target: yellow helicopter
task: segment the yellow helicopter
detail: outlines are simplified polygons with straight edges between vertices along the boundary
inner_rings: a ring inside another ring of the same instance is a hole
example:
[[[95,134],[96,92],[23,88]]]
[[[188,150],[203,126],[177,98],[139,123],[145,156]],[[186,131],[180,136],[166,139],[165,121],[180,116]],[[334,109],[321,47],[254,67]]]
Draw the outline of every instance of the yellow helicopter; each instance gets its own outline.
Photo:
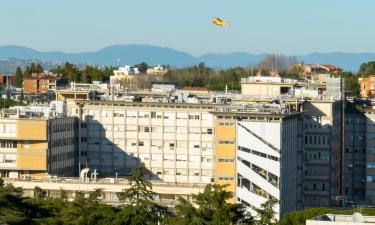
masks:
[[[230,25],[231,24],[227,21],[225,21],[220,18],[214,18],[212,21],[213,24],[219,27],[225,27]]]

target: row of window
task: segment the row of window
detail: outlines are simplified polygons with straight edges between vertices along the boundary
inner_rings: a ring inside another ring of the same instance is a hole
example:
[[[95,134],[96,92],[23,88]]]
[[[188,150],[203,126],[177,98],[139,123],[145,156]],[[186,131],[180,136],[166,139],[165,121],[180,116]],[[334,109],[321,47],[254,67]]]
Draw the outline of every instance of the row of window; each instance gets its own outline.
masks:
[[[234,140],[219,140],[219,144],[234,144]]]
[[[74,159],[75,153],[73,152],[69,152],[65,153],[62,153],[53,155],[49,157],[50,163],[54,163],[60,161],[64,161],[70,159]]]
[[[136,147],[136,146],[143,147],[155,147],[159,149],[166,148],[170,148],[168,149],[173,150],[176,148],[185,148],[198,149],[202,148],[202,150],[210,149],[214,148],[212,142],[208,142],[190,141],[189,142],[185,141],[173,141],[151,140],[146,140],[126,139],[128,140],[120,139],[115,139],[113,143],[112,141],[105,139],[103,140],[91,138],[89,139],[88,140],[88,144],[93,145],[111,146],[114,145],[125,147],[125,145],[131,147],[129,146]],[[87,139],[81,137],[81,141],[87,141]]]
[[[305,144],[330,144],[330,136],[324,135],[306,135],[305,138]]]
[[[144,154],[140,153],[137,158],[137,154],[133,153],[123,154],[125,153],[114,153],[113,158],[116,160],[124,160],[131,161],[135,160],[148,161],[159,161],[157,162],[166,161],[189,162],[196,162],[209,163],[213,162],[214,158],[213,156],[188,155],[184,154]],[[112,158],[112,154],[102,154],[99,158],[99,154],[95,152],[89,154],[88,158],[90,159],[88,160],[97,160],[100,158],[104,160],[108,159],[109,160]],[[73,155],[66,154],[69,156],[73,157]],[[60,159],[58,158],[52,158],[55,160]],[[58,156],[59,158],[62,154]]]
[[[75,137],[71,137],[73,138],[69,138],[53,139],[51,142],[51,147],[57,147],[64,146],[73,145],[77,143],[77,138]]]
[[[311,152],[313,151],[307,151],[309,152],[305,152],[305,160],[329,160],[330,158],[330,152],[326,151],[317,151]]]
[[[352,152],[357,153],[365,153],[365,148],[361,147],[356,147],[354,148],[350,147],[346,147],[345,150],[346,153],[354,153]],[[375,154],[375,147],[373,150]]]
[[[110,123],[109,125],[90,124],[88,127],[89,131],[108,131],[123,132],[127,131],[152,133],[166,133],[187,134],[213,134],[213,129],[211,128],[189,127],[190,128],[183,126],[182,127],[176,126],[178,127],[172,126],[151,126],[123,125],[113,125],[113,127]]]
[[[346,160],[345,163],[347,168],[363,168],[367,165],[366,164],[364,160],[354,160],[354,164],[352,160]],[[372,166],[370,165],[369,165],[367,166]],[[375,167],[375,164],[374,165]]]
[[[68,123],[70,124],[64,123],[66,124],[52,124],[51,129],[52,132],[57,132],[70,131],[74,130],[74,126],[76,126],[72,123]]]
[[[219,125],[220,126],[230,127],[235,125],[235,123],[233,122],[220,122]]]
[[[4,140],[0,141],[0,147],[3,148],[17,148],[17,142],[15,141],[11,141]]]
[[[323,192],[328,191],[328,183],[323,182],[319,182],[315,183],[316,182],[312,183],[308,183],[304,184],[304,190],[307,191],[312,191]]]
[[[212,170],[202,169],[203,170],[195,169],[182,169],[176,168],[178,169],[170,168],[163,168],[165,169],[159,168],[153,168],[151,169],[154,174],[161,175],[170,175],[185,176],[189,175],[190,176],[213,176],[213,172]]]
[[[279,161],[279,158],[274,156],[259,152],[260,151],[253,150],[240,146],[238,146],[238,150],[239,150],[252,154],[265,158],[270,159],[274,161]]]
[[[176,112],[171,112],[139,111],[118,111],[102,110],[100,115],[98,111],[91,111],[91,109],[88,113],[84,111],[84,114],[90,115],[95,117],[101,115],[101,117],[114,117],[119,118],[123,117],[130,118],[142,118],[171,119],[175,118],[177,119],[204,120],[210,120],[214,117],[208,113],[195,113]]]
[[[345,122],[346,125],[353,125],[355,124],[357,126],[366,126],[366,120],[362,119],[355,119],[355,120],[351,118],[347,118]]]

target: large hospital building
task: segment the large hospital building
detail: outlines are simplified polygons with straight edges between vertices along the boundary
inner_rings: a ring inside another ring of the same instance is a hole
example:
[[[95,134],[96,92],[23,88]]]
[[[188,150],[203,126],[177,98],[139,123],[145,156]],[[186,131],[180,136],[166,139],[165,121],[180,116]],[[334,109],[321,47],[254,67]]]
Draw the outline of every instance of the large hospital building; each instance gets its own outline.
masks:
[[[1,176],[10,178],[37,177],[41,175],[64,177],[78,176],[82,169],[89,168],[91,172],[100,177],[122,177],[130,175],[133,169],[139,167],[146,168],[148,179],[168,187],[168,193],[175,193],[171,198],[177,198],[179,188],[185,187],[181,195],[189,197],[189,190],[194,194],[207,184],[226,184],[228,190],[234,193],[233,201],[241,202],[251,210],[259,207],[270,198],[278,200],[275,210],[280,217],[287,212],[309,206],[332,206],[332,200],[342,195],[342,141],[342,101],[331,98],[306,99],[291,97],[284,100],[257,98],[254,93],[244,90],[245,94],[239,97],[226,95],[221,102],[214,94],[215,101],[210,101],[210,96],[182,101],[162,96],[158,101],[153,97],[136,98],[132,101],[84,100],[67,100],[65,116],[46,115],[42,118],[21,115],[20,110],[11,118],[5,115],[0,119],[0,123],[13,125],[4,125],[5,132],[1,132],[0,165]],[[272,93],[282,94],[297,83],[281,80],[272,85]],[[244,84],[254,85],[258,80],[243,80]],[[166,189],[155,187],[162,195],[166,195]],[[24,124],[37,124],[39,127],[25,128]],[[108,187],[109,195],[119,188]],[[45,185],[43,187],[52,191],[53,186]],[[21,181],[17,181],[20,186],[25,186]],[[264,94],[270,93],[269,88]],[[34,187],[29,183],[28,188]]]

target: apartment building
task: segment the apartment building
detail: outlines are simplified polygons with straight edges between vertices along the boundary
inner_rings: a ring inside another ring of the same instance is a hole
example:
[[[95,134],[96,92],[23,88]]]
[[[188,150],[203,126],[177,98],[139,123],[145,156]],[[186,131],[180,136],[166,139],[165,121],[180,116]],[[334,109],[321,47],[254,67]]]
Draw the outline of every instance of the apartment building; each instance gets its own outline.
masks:
[[[74,155],[76,142],[70,139],[75,137],[76,123],[76,118],[46,118],[42,111],[47,108],[37,108],[29,109],[20,113],[20,108],[16,109],[3,110],[0,120],[0,176],[11,178],[38,178],[45,177],[49,175],[72,176],[77,174],[78,169],[76,156]],[[68,125],[63,128],[61,124]],[[60,167],[63,170],[55,170]],[[56,131],[63,131],[65,132],[53,132]]]
[[[303,207],[327,207],[332,205],[333,200],[342,195],[341,185],[342,181],[341,171],[342,151],[342,101],[337,101],[311,100],[302,103],[303,109],[303,160],[298,160],[302,162],[303,178]]]
[[[370,77],[366,77],[358,78],[359,85],[360,91],[360,96],[363,98],[373,98],[375,95],[375,76],[373,75],[368,76]]]
[[[24,93],[29,94],[43,94],[48,92],[49,90],[56,89],[57,84],[60,78],[59,75],[55,74],[46,74],[42,73],[42,74],[33,73],[30,77],[24,77],[23,80],[23,89]]]

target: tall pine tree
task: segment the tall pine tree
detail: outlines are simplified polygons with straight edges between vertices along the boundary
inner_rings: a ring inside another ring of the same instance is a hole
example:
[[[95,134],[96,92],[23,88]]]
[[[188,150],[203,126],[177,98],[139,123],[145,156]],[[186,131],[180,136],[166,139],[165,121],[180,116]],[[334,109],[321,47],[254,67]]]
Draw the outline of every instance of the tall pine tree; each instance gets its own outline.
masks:
[[[23,79],[23,74],[21,68],[18,66],[17,66],[15,75],[14,80],[13,86],[14,85],[16,87],[22,87]]]

